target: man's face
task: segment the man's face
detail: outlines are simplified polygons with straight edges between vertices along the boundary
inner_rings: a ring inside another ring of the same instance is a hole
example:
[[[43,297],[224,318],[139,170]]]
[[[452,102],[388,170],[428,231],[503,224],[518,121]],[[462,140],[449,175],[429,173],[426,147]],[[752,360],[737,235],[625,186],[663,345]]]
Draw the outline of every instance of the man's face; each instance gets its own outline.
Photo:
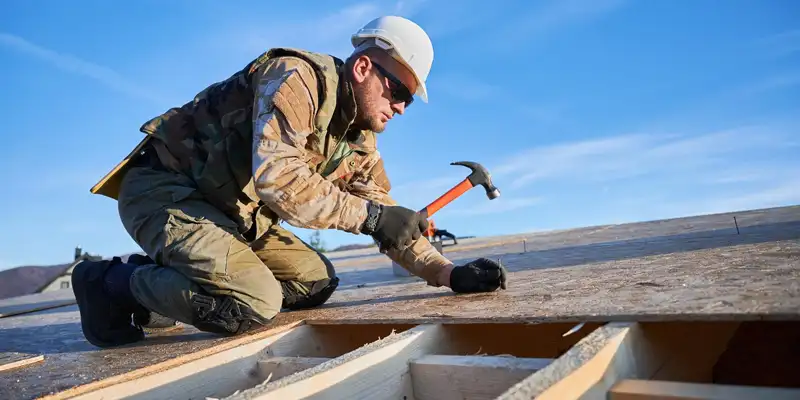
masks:
[[[355,124],[360,128],[380,132],[384,131],[387,123],[395,114],[403,114],[406,108],[412,99],[412,95],[416,89],[416,80],[410,71],[386,53],[378,52],[370,52],[369,55],[363,55],[356,60],[353,66],[353,88],[358,109]]]

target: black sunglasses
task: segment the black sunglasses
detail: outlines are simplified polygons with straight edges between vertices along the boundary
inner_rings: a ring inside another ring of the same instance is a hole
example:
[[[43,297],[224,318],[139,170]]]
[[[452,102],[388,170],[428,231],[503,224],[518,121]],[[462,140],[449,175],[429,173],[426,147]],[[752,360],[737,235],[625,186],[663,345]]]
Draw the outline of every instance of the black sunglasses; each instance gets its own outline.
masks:
[[[401,101],[405,103],[405,107],[408,107],[413,101],[413,95],[410,91],[407,86],[402,83],[397,77],[390,73],[384,68],[378,64],[373,61],[373,64],[379,72],[391,81],[394,85],[394,87],[390,88],[391,94],[393,99],[397,101]]]

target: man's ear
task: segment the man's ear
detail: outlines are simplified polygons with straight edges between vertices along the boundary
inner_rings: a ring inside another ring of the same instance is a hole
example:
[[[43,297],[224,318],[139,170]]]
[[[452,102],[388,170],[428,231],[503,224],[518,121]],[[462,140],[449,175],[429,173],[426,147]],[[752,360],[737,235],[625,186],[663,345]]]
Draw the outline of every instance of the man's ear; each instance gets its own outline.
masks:
[[[363,83],[366,79],[370,72],[371,66],[371,62],[370,58],[365,55],[361,55],[354,60],[351,73],[352,73],[353,80],[357,83]]]

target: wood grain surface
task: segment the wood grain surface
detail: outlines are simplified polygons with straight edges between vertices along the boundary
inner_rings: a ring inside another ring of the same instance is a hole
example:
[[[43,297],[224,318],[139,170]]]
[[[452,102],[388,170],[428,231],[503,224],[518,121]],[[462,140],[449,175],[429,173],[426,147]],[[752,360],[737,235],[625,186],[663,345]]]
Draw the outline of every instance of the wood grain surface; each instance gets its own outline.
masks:
[[[341,286],[326,305],[313,310],[279,314],[271,327],[301,320],[314,324],[373,323],[489,323],[679,320],[800,320],[800,206],[756,211],[570,230],[511,237],[499,244],[460,251],[450,246],[445,252],[456,264],[482,256],[501,259],[510,272],[507,290],[488,294],[455,295],[446,288],[432,288],[417,278],[393,276],[389,259],[377,263],[341,266],[353,258],[336,258]],[[191,328],[149,335],[146,341],[122,348],[101,350],[90,345],[82,336],[77,308],[73,305],[0,319],[0,351],[33,352],[44,355],[47,362],[0,374],[0,399],[34,398],[124,373],[190,353],[208,349],[231,340]],[[523,254],[520,236],[526,239],[527,252]],[[734,228],[732,216],[736,215],[740,233]]]
[[[0,300],[0,318],[23,314],[27,313],[70,305],[76,303],[72,290],[57,290],[53,291],[4,299]]]
[[[21,368],[44,360],[44,358],[41,354],[13,352],[0,352],[0,372],[8,371],[14,369]]]

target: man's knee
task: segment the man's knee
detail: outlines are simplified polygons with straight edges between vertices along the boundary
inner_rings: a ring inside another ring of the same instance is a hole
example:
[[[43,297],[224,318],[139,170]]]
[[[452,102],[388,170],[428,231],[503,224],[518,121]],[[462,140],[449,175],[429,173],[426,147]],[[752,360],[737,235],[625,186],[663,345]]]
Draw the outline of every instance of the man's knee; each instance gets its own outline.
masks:
[[[282,307],[291,310],[295,310],[311,308],[319,306],[327,302],[338,286],[339,278],[335,276],[331,278],[325,278],[310,282],[288,281],[280,281],[283,292],[283,298]]]
[[[238,335],[254,329],[268,325],[277,312],[271,312],[257,311],[246,304],[229,295],[216,296],[207,294],[195,293],[191,298],[191,304],[193,311],[193,318],[192,325],[202,331],[230,335]]]
[[[280,310],[282,295],[280,286],[274,279],[270,281],[268,276],[263,277],[263,285],[253,286],[240,286],[241,291],[231,291],[229,286],[212,282],[199,283],[193,279],[168,266],[151,265],[138,268],[131,280],[133,293],[141,305],[151,311],[194,326],[203,331],[232,335],[240,334],[254,328],[268,324]],[[255,284],[260,279],[253,279]]]
[[[334,266],[329,259],[320,253],[316,253],[314,257],[307,259],[297,267],[301,271],[300,275],[306,279],[293,279],[280,281],[283,292],[283,298],[282,307],[287,309],[294,310],[311,308],[319,306],[327,302],[337,288],[338,287],[339,279],[336,275]]]

